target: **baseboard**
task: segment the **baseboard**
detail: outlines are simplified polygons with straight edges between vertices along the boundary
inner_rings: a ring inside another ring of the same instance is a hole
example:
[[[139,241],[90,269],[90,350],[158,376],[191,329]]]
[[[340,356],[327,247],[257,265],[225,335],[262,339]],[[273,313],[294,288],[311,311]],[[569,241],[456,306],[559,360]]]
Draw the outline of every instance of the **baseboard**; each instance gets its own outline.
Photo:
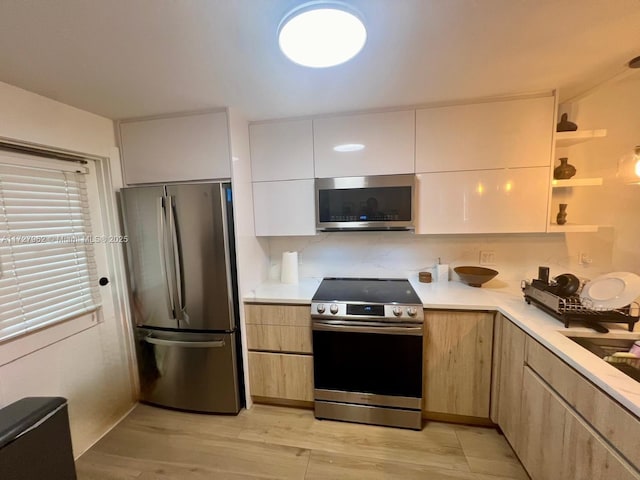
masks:
[[[443,422],[478,426],[497,427],[497,425],[487,418],[459,415],[439,413],[435,412],[423,412],[423,420],[429,420]]]
[[[310,401],[305,401],[285,399],[275,398],[270,397],[252,396],[253,403],[293,407],[298,408],[313,409],[314,403]]]
[[[85,449],[82,452],[75,456],[74,460],[76,461],[85,453],[101,440],[105,436],[116,426],[123,420],[138,406],[138,402],[136,402],[123,414],[108,428],[93,442]]]

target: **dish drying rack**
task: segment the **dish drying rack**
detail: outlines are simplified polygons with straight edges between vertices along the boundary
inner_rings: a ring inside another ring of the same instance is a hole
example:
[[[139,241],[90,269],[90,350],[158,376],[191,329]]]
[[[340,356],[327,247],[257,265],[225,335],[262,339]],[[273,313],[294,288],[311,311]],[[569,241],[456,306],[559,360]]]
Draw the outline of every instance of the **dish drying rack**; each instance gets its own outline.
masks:
[[[525,300],[529,304],[533,303],[542,310],[564,323],[565,328],[568,328],[571,322],[577,322],[593,329],[600,333],[606,333],[610,331],[600,323],[622,323],[627,324],[629,332],[633,331],[634,327],[640,316],[640,305],[635,301],[622,308],[611,310],[597,310],[583,302],[577,294],[564,298],[546,290],[547,284],[539,280],[528,281],[524,280],[521,284]]]

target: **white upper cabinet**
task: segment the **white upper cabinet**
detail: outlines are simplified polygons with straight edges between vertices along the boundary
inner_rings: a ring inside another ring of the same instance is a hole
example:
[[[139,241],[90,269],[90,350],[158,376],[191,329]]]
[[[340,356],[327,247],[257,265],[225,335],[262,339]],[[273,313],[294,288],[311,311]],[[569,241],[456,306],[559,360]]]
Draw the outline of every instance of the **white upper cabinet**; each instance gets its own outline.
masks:
[[[313,119],[314,156],[315,162],[315,176],[319,178],[414,173],[415,141],[415,112],[411,110],[325,118]],[[339,151],[341,146],[363,145],[359,151],[345,146],[347,151]]]
[[[313,178],[300,180],[265,182],[253,182],[253,193],[255,224],[255,230],[256,236],[300,236],[316,234],[315,213],[315,191]]]
[[[312,123],[310,119],[253,124],[249,127],[251,150],[252,181],[265,181],[305,179],[314,178],[313,153],[313,140]]]
[[[213,112],[143,120],[122,121],[119,125],[125,179],[128,184],[150,183],[231,178],[230,161],[229,137],[226,112]]]
[[[416,172],[436,172],[521,167],[546,166],[551,165],[552,139],[554,128],[554,96],[422,109],[416,111]]]
[[[416,233],[425,234],[470,233],[509,233],[542,232],[546,231],[550,167],[531,167],[510,169],[431,173],[418,174],[418,205]]]

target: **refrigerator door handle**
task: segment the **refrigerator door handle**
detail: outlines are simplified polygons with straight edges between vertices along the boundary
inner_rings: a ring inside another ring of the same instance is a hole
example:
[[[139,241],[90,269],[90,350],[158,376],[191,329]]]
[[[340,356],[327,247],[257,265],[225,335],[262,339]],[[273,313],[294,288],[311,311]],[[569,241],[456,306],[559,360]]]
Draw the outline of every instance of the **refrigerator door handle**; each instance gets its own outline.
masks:
[[[160,264],[161,272],[165,282],[165,286],[167,290],[169,307],[172,318],[175,319],[175,304],[167,267],[167,261],[166,257],[167,253],[166,236],[166,216],[165,197],[158,197],[157,202],[158,224],[159,251],[160,257]]]
[[[187,341],[169,340],[157,338],[150,336],[144,337],[144,341],[148,343],[163,346],[174,346],[188,348],[220,348],[225,346],[226,344],[224,340],[205,341]]]
[[[171,246],[173,266],[175,291],[175,295],[177,300],[176,311],[177,319],[185,321],[185,323],[189,324],[189,317],[185,311],[185,304],[183,267],[181,246],[180,241],[180,235],[176,211],[176,201],[174,196],[167,196],[169,204],[169,228],[171,239]]]

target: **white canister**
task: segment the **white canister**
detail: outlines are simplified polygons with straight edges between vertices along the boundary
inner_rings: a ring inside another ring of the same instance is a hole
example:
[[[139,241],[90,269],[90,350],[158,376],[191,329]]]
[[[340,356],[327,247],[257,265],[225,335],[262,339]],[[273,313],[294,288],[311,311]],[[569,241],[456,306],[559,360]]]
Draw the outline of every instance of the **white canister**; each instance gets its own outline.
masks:
[[[436,267],[436,277],[438,282],[445,282],[449,281],[449,265],[447,264],[437,264]]]
[[[296,252],[285,251],[282,255],[281,274],[281,283],[290,284],[298,284],[298,253]]]

